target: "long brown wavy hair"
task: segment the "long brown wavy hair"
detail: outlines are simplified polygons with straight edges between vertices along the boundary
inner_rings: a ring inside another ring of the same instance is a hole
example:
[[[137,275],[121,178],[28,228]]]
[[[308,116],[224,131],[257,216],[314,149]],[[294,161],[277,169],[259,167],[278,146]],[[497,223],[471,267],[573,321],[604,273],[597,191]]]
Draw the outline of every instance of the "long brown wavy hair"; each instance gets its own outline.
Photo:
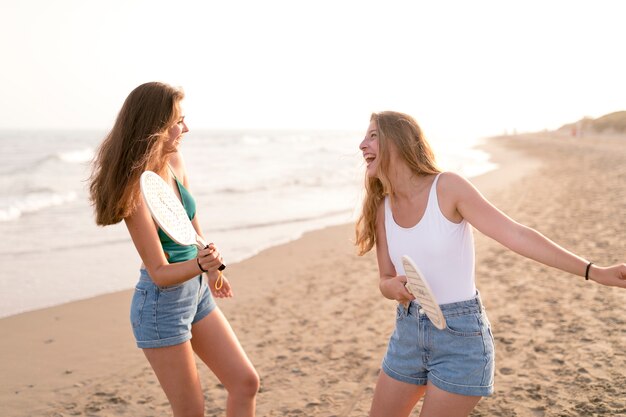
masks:
[[[117,117],[115,124],[100,146],[93,161],[89,187],[91,202],[95,210],[96,223],[101,226],[116,224],[133,212],[140,197],[139,178],[143,171],[150,170],[162,174],[166,168],[167,154],[174,151],[165,146],[168,136],[168,129],[175,124],[180,116],[179,102],[184,98],[183,90],[158,82],[149,82],[136,87],[126,99]]]
[[[356,223],[356,244],[359,255],[363,255],[371,250],[376,243],[376,220],[378,208],[386,195],[393,195],[393,186],[389,178],[390,160],[390,147],[394,146],[398,154],[415,175],[424,175],[437,174],[441,172],[435,161],[435,156],[430,145],[424,136],[421,129],[415,120],[410,116],[402,113],[390,111],[371,114],[370,121],[376,121],[378,130],[378,163],[376,175],[371,177],[365,175],[365,195],[361,213]]]

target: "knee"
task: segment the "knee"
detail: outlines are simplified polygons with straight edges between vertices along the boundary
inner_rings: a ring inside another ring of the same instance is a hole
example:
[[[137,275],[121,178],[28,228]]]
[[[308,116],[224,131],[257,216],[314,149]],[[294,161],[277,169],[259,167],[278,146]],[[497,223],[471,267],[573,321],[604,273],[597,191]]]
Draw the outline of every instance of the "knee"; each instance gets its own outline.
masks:
[[[249,398],[254,398],[259,390],[260,384],[260,378],[255,370],[252,370],[241,376],[235,385],[230,388],[229,393],[234,395],[238,397]]]

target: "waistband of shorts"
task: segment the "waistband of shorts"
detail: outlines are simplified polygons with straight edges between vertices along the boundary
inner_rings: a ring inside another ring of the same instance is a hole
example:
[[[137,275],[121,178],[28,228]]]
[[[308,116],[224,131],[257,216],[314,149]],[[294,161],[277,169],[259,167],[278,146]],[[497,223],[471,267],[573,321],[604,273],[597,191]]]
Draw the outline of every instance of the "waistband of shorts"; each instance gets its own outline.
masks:
[[[154,283],[148,272],[145,268],[140,268],[140,274],[139,281],[141,282]],[[198,277],[200,276],[199,274]]]
[[[481,313],[484,309],[481,298],[480,297],[480,293],[477,291],[475,296],[468,300],[440,305],[440,308],[444,316],[460,315],[464,314]],[[415,306],[416,310],[419,306],[419,303],[415,300],[411,302],[411,307]]]

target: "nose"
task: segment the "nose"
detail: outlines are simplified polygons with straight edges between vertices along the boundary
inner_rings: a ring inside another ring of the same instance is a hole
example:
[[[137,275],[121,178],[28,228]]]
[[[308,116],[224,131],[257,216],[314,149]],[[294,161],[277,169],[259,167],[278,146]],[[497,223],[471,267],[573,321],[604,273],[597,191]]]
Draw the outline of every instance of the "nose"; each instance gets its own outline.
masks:
[[[185,133],[189,131],[188,127],[186,123],[186,122],[183,121],[183,128],[182,133]]]
[[[361,150],[365,150],[366,146],[367,137],[366,139],[365,137],[359,145],[359,149]]]

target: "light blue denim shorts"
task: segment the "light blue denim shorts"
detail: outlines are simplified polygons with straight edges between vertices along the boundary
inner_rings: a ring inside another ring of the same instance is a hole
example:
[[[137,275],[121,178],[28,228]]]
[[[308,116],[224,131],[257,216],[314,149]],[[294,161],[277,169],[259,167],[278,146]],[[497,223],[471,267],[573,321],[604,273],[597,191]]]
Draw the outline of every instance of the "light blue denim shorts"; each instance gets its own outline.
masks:
[[[494,344],[490,324],[478,293],[475,298],[465,301],[441,305],[441,309],[447,324],[446,328],[439,330],[431,322],[415,300],[411,302],[408,313],[404,305],[398,305],[396,327],[390,339],[387,351],[382,364],[383,371],[389,376],[402,382],[425,386],[429,382],[447,392],[470,396],[487,396],[493,393],[495,362]]]
[[[138,348],[156,348],[177,345],[191,339],[191,326],[206,316],[215,309],[216,304],[206,284],[202,285],[201,275],[174,286],[162,287],[156,286],[145,269],[141,269],[139,281],[136,285],[130,308],[130,319]]]

